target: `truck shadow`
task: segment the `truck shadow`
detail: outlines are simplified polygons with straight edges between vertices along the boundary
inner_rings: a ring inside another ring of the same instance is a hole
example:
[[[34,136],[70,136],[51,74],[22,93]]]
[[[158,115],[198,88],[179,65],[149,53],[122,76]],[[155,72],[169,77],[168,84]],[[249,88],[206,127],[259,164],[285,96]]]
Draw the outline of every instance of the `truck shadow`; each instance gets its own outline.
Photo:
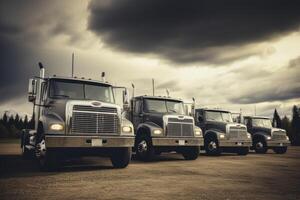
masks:
[[[60,169],[56,171],[52,172],[43,172],[39,169],[37,161],[33,159],[25,159],[20,155],[0,155],[0,179],[10,178],[17,177],[24,177],[43,176],[47,176],[59,173],[69,172],[84,171],[102,170],[106,170],[113,169],[112,164],[106,160],[108,159],[103,158],[99,158],[95,157],[94,159],[79,158],[68,160],[63,162]]]

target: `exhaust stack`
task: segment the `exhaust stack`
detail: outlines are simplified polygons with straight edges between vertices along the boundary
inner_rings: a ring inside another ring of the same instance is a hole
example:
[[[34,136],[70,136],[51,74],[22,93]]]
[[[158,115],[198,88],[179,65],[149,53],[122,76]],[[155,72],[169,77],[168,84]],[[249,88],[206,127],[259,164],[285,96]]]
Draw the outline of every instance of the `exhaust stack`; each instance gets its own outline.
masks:
[[[106,81],[105,76],[105,72],[102,72],[101,77],[103,82],[105,82]]]
[[[38,63],[40,70],[40,78],[45,78],[45,70],[42,63],[40,62]]]

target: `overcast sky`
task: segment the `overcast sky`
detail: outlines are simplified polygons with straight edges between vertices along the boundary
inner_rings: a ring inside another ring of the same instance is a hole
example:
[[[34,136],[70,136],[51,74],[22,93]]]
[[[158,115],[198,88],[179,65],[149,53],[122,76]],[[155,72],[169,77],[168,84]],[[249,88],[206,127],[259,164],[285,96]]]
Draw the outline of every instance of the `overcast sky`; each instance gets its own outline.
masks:
[[[189,100],[194,96],[198,107],[218,107],[235,111],[241,110],[246,114],[253,114],[256,105],[257,115],[271,115],[276,107],[281,115],[290,115],[292,105],[300,105],[300,2],[291,0],[229,0],[223,1],[217,0],[163,1],[159,0],[143,1],[139,0],[63,1],[10,1],[1,0],[0,5],[0,47],[1,51],[0,74],[0,111],[11,110],[31,114],[31,104],[27,102],[27,90],[28,78],[38,74],[37,62],[42,61],[46,69],[46,75],[58,75],[71,76],[71,53],[75,52],[75,76],[100,79],[101,72],[105,71],[110,82],[130,87],[133,82],[136,88],[136,94],[151,94],[151,78],[155,79],[157,95],[165,95],[168,87],[171,96]]]

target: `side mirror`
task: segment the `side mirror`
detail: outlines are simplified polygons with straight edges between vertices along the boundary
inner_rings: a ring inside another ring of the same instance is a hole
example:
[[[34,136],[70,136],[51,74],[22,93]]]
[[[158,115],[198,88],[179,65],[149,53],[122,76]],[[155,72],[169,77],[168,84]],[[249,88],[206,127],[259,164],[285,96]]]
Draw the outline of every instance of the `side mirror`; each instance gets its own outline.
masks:
[[[36,98],[37,88],[37,80],[35,79],[29,79],[28,92],[28,101],[30,102],[34,102]]]
[[[125,90],[123,92],[123,109],[125,110],[129,110],[129,97],[127,88],[125,88]]]

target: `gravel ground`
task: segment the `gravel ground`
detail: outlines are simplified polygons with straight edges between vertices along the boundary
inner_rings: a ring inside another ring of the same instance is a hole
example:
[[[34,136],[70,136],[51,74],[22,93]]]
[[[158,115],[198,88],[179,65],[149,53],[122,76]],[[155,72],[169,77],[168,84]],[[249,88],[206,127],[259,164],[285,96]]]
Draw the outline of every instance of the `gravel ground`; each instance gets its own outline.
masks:
[[[21,159],[20,150],[17,144],[9,144],[1,143],[0,148],[0,199],[107,199],[212,199],[289,199],[300,199],[300,147],[290,147],[287,154],[281,155],[274,154],[271,150],[268,154],[262,155],[251,153],[247,156],[238,156],[234,154],[227,154],[217,157],[209,157],[202,154],[196,161],[185,161],[179,154],[163,154],[151,162],[146,163],[134,160],[126,169],[113,169],[108,158],[89,157],[68,161],[59,172],[39,172],[35,161]]]

